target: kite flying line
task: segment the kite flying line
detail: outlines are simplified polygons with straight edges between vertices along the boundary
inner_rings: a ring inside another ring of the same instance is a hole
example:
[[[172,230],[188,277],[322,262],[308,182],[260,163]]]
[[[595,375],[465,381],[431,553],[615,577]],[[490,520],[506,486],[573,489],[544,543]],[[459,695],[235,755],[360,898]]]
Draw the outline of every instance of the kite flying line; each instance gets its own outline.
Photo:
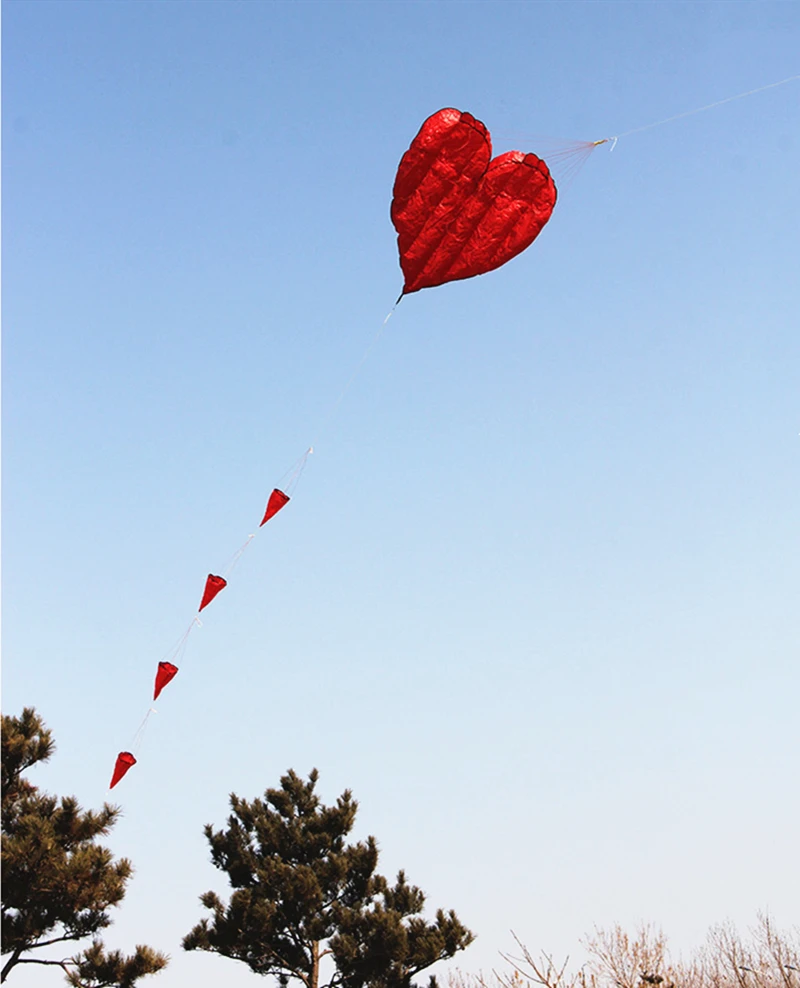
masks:
[[[664,125],[668,123],[704,112],[734,101],[781,86],[794,81],[800,80],[800,73],[787,78],[728,97],[691,110],[685,111],[657,121],[593,142],[593,147],[612,142],[612,152],[618,140],[624,137]]]
[[[625,137],[665,125],[672,122],[705,112],[731,102],[735,101],[800,80],[800,74],[796,74],[778,81],[727,97],[702,106],[675,114],[665,118],[594,141],[567,141],[550,138],[539,138],[539,144],[546,149],[545,156],[552,170],[557,171],[562,191],[569,186],[592,152],[602,145],[610,145],[609,151],[614,150],[619,140]],[[518,134],[514,139],[521,139]],[[530,139],[530,134],[524,139]]]
[[[404,279],[403,289],[323,421],[323,426],[333,416],[381,337],[389,320],[405,295],[453,281],[466,279],[497,269],[532,244],[551,217],[558,193],[547,163],[534,154],[512,151],[492,157],[491,137],[485,125],[470,114],[446,107],[428,118],[401,159],[394,184],[390,215],[396,230],[400,264]],[[250,533],[220,574],[208,573],[199,608],[181,638],[157,665],[152,702],[178,673],[191,630],[202,625],[199,615],[227,585],[226,579],[256,536]],[[548,156],[552,162],[578,155],[578,167],[595,148],[610,142],[612,151],[620,138],[663,125],[800,79],[797,75],[593,142],[582,142]],[[270,493],[259,529],[272,519],[291,499],[314,446],[310,446]],[[133,751],[119,752],[109,788],[113,788],[137,761]],[[134,736],[132,746],[137,753],[154,707],[150,707]]]

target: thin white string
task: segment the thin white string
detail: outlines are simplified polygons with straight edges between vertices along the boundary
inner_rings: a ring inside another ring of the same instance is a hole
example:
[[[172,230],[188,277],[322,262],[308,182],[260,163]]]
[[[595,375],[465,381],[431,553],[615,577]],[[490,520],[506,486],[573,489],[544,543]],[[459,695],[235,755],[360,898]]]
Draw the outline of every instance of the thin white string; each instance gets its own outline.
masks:
[[[194,617],[190,623],[187,629],[175,645],[167,652],[163,655],[161,661],[167,661],[165,660],[175,661],[177,656],[181,655],[185,650],[189,636],[195,625],[201,626],[200,618]]]
[[[313,454],[314,450],[313,446],[310,446],[288,471],[281,477],[278,483],[277,488],[289,496],[291,496],[306,465],[309,456]]]
[[[133,739],[132,748],[132,752],[134,755],[139,754],[143,741],[148,721],[151,715],[152,714],[157,712],[154,707],[150,707],[139,727],[135,733]]]
[[[358,376],[371,353],[384,333],[387,324],[402,299],[402,294],[385,318],[373,337],[338,397],[327,412],[316,434],[323,431],[335,413]],[[315,440],[311,448],[315,449],[319,443]]]
[[[255,537],[255,534],[249,534],[246,540],[236,551],[230,559],[222,571],[222,574],[224,578],[228,577],[240,559]]]
[[[698,108],[680,113],[643,126],[631,129],[627,131],[605,139],[597,143],[616,142],[619,138],[624,137],[666,124],[670,122],[703,112],[730,102],[744,98],[800,79],[800,74],[796,74],[785,79],[719,100]]]

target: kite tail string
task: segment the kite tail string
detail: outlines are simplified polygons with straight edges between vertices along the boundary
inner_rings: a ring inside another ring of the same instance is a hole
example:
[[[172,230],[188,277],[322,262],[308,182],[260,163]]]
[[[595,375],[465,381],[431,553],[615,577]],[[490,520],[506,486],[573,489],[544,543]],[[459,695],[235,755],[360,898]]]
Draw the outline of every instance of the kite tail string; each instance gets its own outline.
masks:
[[[255,534],[249,534],[245,542],[240,546],[229,560],[223,570],[221,575],[227,578],[255,537]]]
[[[162,657],[161,661],[169,661],[176,662],[180,660],[185,652],[188,642],[189,635],[195,626],[201,626],[201,622],[199,618],[195,616],[182,636],[173,648]]]
[[[402,293],[379,327],[354,369],[341,392],[326,414],[317,431],[319,433],[332,417],[344,399],[382,335],[389,320],[403,297]],[[312,444],[281,479],[278,489],[290,498],[297,486],[310,456],[313,452],[316,444]],[[228,577],[256,536],[252,532],[228,561],[221,573],[224,578]],[[196,616],[175,651],[176,655],[185,645],[188,636],[195,624],[201,624]]]
[[[318,433],[329,421],[336,411],[361,371],[369,356],[381,337],[390,318],[402,299],[402,293],[371,340],[340,394],[327,413],[322,424],[318,429]],[[313,452],[316,444],[312,444],[281,480],[278,488],[291,497],[307,464],[308,458]],[[246,541],[236,551],[226,564],[221,575],[226,578],[228,577],[254,539],[256,533],[248,534]],[[185,641],[194,624],[199,622],[196,618],[190,626],[182,640],[185,648]]]
[[[310,446],[305,452],[285,474],[279,480],[277,487],[286,494],[291,497],[305,468],[309,457],[314,451],[314,447]]]
[[[377,330],[354,369],[341,392],[324,416],[320,425],[317,430],[317,435],[321,434],[328,425],[360,373],[372,352],[385,332],[385,328],[391,317],[404,297],[402,293],[384,319],[381,325]],[[312,445],[312,450],[319,444],[315,441]]]
[[[387,324],[403,297],[402,293],[375,333],[355,367],[341,392],[323,416],[315,432],[317,437],[323,432],[343,401],[384,332]],[[309,456],[314,453],[319,442],[315,440],[290,470],[279,480],[277,488],[291,498],[298,484],[307,463]],[[245,546],[239,552],[239,556],[244,550]]]
[[[135,755],[139,754],[143,741],[149,719],[152,714],[157,712],[154,707],[150,707],[139,727],[133,737],[131,748],[131,752]]]
[[[621,133],[595,142],[594,146],[612,142],[612,152],[617,141],[621,138],[664,125],[668,123],[710,110],[725,104],[799,80],[800,74],[795,74],[782,80],[725,98],[694,109],[682,112],[671,116]]]

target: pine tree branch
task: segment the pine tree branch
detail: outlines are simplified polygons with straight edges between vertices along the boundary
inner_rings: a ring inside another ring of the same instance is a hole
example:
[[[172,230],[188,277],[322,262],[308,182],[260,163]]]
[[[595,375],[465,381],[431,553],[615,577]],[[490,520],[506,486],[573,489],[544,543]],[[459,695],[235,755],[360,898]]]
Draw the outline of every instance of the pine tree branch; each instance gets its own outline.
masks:
[[[52,945],[61,942],[76,941],[84,938],[86,934],[78,934],[76,933],[71,935],[65,935],[48,940],[25,945],[23,949],[27,951],[33,950]]]
[[[20,958],[17,963],[22,964],[33,964],[55,966],[61,966],[66,972],[68,969],[68,962],[63,960],[53,960],[34,958]]]
[[[2,977],[0,980],[4,981],[12,968],[18,964],[36,964],[44,966],[60,966],[66,975],[70,974],[69,968],[66,961],[51,960],[35,958],[27,958],[17,957],[15,961],[12,956],[12,960],[7,963],[2,972]]]
[[[4,966],[0,975],[0,983],[4,982],[12,969],[18,963],[22,952],[22,947],[14,950],[8,962]]]
[[[276,959],[280,963],[283,968],[299,979],[308,987],[310,983],[308,976],[301,970],[298,970],[291,965],[272,948],[269,948],[269,951]]]
[[[292,928],[288,928],[286,931],[296,948],[302,952],[305,958],[309,959],[309,963],[312,953],[312,948],[309,941],[304,938],[303,935]]]
[[[340,971],[339,971],[337,966],[330,980],[324,988],[339,988],[344,982],[344,978]]]

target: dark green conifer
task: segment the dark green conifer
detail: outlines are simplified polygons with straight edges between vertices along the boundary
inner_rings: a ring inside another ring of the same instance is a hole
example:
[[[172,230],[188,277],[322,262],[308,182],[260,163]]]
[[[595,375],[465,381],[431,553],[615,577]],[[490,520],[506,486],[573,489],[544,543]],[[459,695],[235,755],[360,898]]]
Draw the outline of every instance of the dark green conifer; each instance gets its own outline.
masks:
[[[437,911],[435,923],[428,923],[421,915],[426,898],[420,889],[407,883],[402,870],[393,886],[375,871],[379,854],[374,836],[353,844],[345,843],[354,823],[358,804],[347,789],[332,807],[323,805],[314,791],[319,774],[313,769],[307,783],[290,770],[281,780],[280,789],[268,789],[263,798],[248,802],[232,794],[227,830],[216,831],[208,824],[205,829],[214,865],[227,873],[233,892],[227,905],[212,891],[201,896],[201,902],[213,914],[196,925],[182,942],[186,950],[205,950],[246,963],[255,973],[275,976],[283,987],[293,978],[308,988],[412,988],[414,976],[436,962],[449,958],[472,942],[473,936],[453,912]]]
[[[146,946],[138,946],[130,958],[116,952],[106,953],[97,933],[111,924],[108,909],[122,901],[133,868],[127,859],[115,860],[109,850],[97,843],[97,839],[108,834],[118,817],[119,809],[106,803],[99,812],[83,811],[74,797],[58,798],[41,792],[21,774],[37,763],[47,761],[55,750],[51,734],[33,708],[25,708],[20,717],[2,716],[2,954],[8,958],[2,968],[2,982],[18,964],[33,964],[62,968],[73,988],[131,988],[140,977],[162,970],[168,958]],[[61,960],[32,953],[44,948],[77,942],[92,936],[92,946],[77,956]]]

